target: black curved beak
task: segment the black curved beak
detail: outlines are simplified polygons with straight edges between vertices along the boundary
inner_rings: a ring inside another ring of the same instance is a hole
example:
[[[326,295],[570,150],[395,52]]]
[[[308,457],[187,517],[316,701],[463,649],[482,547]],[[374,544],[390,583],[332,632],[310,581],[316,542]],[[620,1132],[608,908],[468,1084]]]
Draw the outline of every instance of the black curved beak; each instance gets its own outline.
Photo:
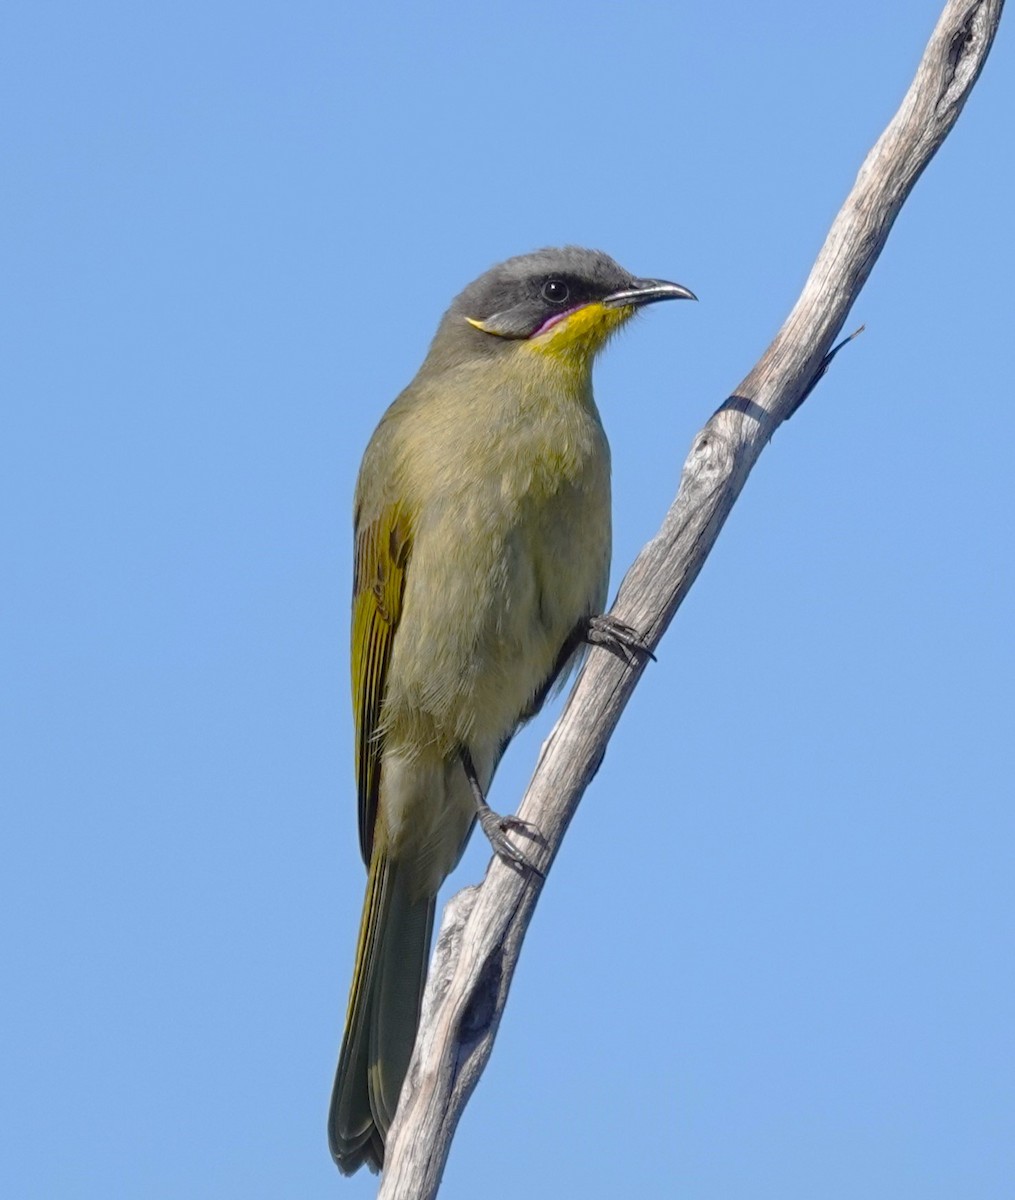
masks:
[[[631,286],[608,295],[600,302],[607,307],[629,306],[638,307],[665,300],[681,299],[697,300],[696,295],[686,287],[672,282],[656,279],[635,279]]]

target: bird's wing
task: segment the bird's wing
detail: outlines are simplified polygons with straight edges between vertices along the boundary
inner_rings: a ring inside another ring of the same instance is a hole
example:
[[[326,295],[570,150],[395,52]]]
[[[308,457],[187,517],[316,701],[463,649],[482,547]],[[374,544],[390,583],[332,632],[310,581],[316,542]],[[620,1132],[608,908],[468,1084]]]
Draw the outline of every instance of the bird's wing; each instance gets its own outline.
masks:
[[[410,522],[398,506],[389,506],[367,524],[357,522],[355,556],[351,652],[360,845],[365,863],[370,862],[377,807],[382,747],[380,721],[393,640],[400,619],[406,572],[412,541]]]

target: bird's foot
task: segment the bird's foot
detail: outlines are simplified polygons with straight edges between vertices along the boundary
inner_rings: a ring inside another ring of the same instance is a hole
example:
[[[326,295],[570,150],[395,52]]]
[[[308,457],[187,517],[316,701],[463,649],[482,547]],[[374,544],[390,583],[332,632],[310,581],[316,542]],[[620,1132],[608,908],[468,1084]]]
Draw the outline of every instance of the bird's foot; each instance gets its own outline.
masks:
[[[543,838],[536,826],[515,816],[502,816],[492,809],[485,803],[477,805],[477,819],[497,856],[517,870],[529,871],[543,878],[543,873],[530,858],[521,851],[506,835],[510,832],[516,832],[542,843]]]
[[[509,832],[520,833],[545,846],[545,839],[536,826],[516,816],[502,816],[489,807],[469,750],[463,746],[460,752],[460,757],[474,800],[478,821],[497,856],[516,870],[531,872],[544,879],[543,872],[506,837]]]
[[[601,614],[587,617],[582,630],[582,639],[590,645],[603,647],[623,658],[629,666],[634,666],[646,658],[656,661],[656,657],[639,632],[632,626],[608,614]]]

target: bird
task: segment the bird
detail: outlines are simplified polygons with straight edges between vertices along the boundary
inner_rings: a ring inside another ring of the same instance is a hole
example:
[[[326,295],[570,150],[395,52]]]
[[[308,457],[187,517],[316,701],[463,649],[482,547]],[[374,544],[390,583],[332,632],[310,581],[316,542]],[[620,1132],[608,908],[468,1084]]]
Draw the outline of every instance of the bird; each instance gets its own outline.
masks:
[[[418,373],[384,413],[364,453],[355,492],[351,659],[359,840],[368,875],[345,1026],[328,1119],[329,1148],[341,1173],[383,1169],[384,1149],[416,1037],[438,889],[459,860],[477,819],[498,855],[519,870],[538,869],[508,834],[534,832],[515,817],[500,817],[486,802],[494,770],[510,738],[575,666],[588,643],[638,647],[637,632],[604,615],[611,550],[610,450],[592,392],[592,364],[600,348],[640,309],[661,300],[697,299],[687,287],[661,279],[635,277],[602,251],[569,246],[526,253],[496,265],[466,287],[446,310]]]

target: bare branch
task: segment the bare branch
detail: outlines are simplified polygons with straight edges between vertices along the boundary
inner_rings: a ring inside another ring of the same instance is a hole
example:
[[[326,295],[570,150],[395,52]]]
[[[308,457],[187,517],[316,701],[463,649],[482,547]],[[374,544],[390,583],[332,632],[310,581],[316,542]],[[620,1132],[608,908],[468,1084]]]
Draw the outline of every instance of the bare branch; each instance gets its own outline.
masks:
[[[894,221],[917,179],[954,124],[986,60],[1001,14],[1004,0],[948,0],[901,107],[864,162],[853,187],[830,230],[797,303],[760,361],[697,435],[684,466],[678,494],[657,535],[642,550],[622,583],[612,614],[639,629],[654,648],[698,574],[756,460],[778,426],[796,410],[828,366],[830,349],[885,243]],[[457,1122],[491,1052],[518,955],[542,885],[539,876],[524,877],[494,859],[482,884],[456,894],[446,908],[426,992],[420,1031],[387,1148],[380,1200],[428,1200],[436,1194]],[[585,788],[596,774],[608,741],[642,670],[603,650],[592,650],[558,723],[544,745],[518,815],[536,824],[546,837],[548,869]]]

